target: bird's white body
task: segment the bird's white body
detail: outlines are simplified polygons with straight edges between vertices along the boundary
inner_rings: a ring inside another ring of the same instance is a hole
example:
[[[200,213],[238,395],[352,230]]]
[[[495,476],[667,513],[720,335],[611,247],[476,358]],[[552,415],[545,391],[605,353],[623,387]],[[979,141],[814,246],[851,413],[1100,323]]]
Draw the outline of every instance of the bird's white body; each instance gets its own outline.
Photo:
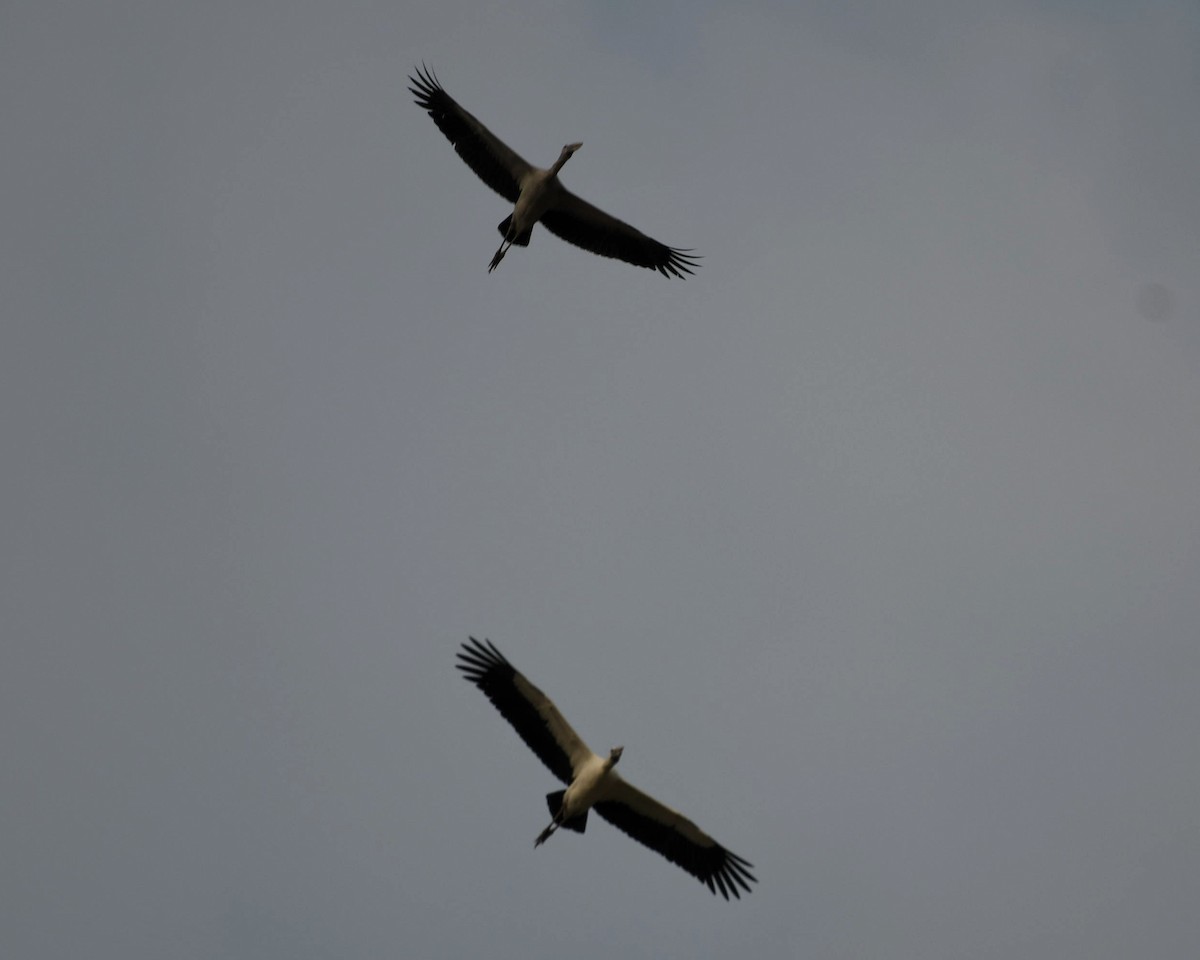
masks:
[[[521,183],[521,193],[515,205],[512,220],[512,230],[517,233],[532,228],[550,206],[554,187],[558,184],[557,177],[552,175],[546,170],[539,169],[531,172]]]
[[[599,800],[603,798],[609,776],[616,776],[611,759],[604,759],[593,753],[564,793],[562,808],[562,819],[566,820],[573,819],[590,809]]]
[[[564,145],[557,161],[548,169],[529,167],[518,179],[520,193],[514,206],[513,214],[499,225],[504,238],[489,267],[489,272],[495,269],[513,244],[527,246],[534,225],[550,210],[557,206],[566,192],[558,179],[559,172],[568,159],[581,147],[582,143]]]

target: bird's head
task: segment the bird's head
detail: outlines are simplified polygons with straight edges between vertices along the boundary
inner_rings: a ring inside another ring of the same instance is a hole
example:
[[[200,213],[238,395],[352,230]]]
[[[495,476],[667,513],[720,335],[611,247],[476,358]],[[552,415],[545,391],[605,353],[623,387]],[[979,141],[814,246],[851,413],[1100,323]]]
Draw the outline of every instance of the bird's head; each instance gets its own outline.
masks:
[[[623,746],[616,746],[610,752],[610,766],[615,766],[621,757],[623,752]]]

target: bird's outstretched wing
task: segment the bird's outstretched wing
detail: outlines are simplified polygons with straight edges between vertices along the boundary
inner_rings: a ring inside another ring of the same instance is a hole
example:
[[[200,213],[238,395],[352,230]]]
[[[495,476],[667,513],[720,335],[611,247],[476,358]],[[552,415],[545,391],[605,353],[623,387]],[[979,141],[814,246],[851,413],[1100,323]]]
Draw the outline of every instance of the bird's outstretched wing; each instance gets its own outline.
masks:
[[[456,665],[466,678],[481,689],[532,750],[561,782],[569,785],[585,762],[593,758],[593,753],[571,727],[548,697],[514,668],[490,641],[471,638],[457,655],[460,662]]]
[[[606,778],[605,798],[594,804],[593,809],[602,817],[624,832],[696,877],[714,893],[719,893],[728,901],[730,894],[739,899],[742,891],[751,892],[750,882],[758,882],[749,871],[753,865],[724,848],[683,815],[652,798],[620,777],[614,769]]]
[[[519,195],[522,178],[534,168],[445,92],[433,72],[423,65],[410,78],[410,90],[419,106],[426,110],[463,160],[486,184],[511,203],[515,203]]]
[[[542,216],[541,221],[549,231],[564,240],[598,255],[622,260],[635,265],[657,270],[663,275],[683,278],[699,266],[699,257],[690,250],[670,247],[645,235],[630,225],[608,214],[563,188],[556,193],[554,203]]]

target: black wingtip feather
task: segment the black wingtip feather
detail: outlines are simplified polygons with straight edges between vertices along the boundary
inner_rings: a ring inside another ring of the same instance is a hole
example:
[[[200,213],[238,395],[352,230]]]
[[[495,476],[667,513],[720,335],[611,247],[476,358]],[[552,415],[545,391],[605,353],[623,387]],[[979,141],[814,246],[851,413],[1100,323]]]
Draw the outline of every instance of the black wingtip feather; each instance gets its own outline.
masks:
[[[463,649],[455,655],[461,662],[455,665],[466,678],[483,689],[488,679],[490,671],[506,668],[511,671],[513,669],[508,661],[490,641],[486,640],[482,643],[474,637],[469,637],[470,643],[463,643]]]
[[[416,76],[410,75],[408,79],[410,83],[409,92],[413,94],[416,99],[416,103],[424,109],[433,110],[432,98],[439,92],[444,92],[434,72],[422,62],[421,67],[415,70]]]
[[[667,248],[669,253],[664,263],[654,265],[663,276],[685,279],[687,275],[694,275],[694,270],[699,268],[702,257],[693,253],[691,248]]]

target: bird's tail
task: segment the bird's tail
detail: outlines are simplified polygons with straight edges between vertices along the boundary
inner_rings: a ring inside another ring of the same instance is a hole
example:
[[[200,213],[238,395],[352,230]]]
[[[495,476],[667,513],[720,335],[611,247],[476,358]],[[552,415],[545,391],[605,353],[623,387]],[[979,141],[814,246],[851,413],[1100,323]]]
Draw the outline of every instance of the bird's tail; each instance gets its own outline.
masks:
[[[550,792],[546,796],[547,805],[554,818],[551,825],[538,839],[534,846],[540,845],[556,828],[561,827],[580,833],[585,833],[588,811],[568,820],[562,820],[564,790]]]
[[[522,246],[528,246],[531,238],[532,226],[522,233],[514,236],[511,239],[512,244]],[[509,235],[512,219],[511,214],[498,225],[498,230],[506,240],[510,239]]]

